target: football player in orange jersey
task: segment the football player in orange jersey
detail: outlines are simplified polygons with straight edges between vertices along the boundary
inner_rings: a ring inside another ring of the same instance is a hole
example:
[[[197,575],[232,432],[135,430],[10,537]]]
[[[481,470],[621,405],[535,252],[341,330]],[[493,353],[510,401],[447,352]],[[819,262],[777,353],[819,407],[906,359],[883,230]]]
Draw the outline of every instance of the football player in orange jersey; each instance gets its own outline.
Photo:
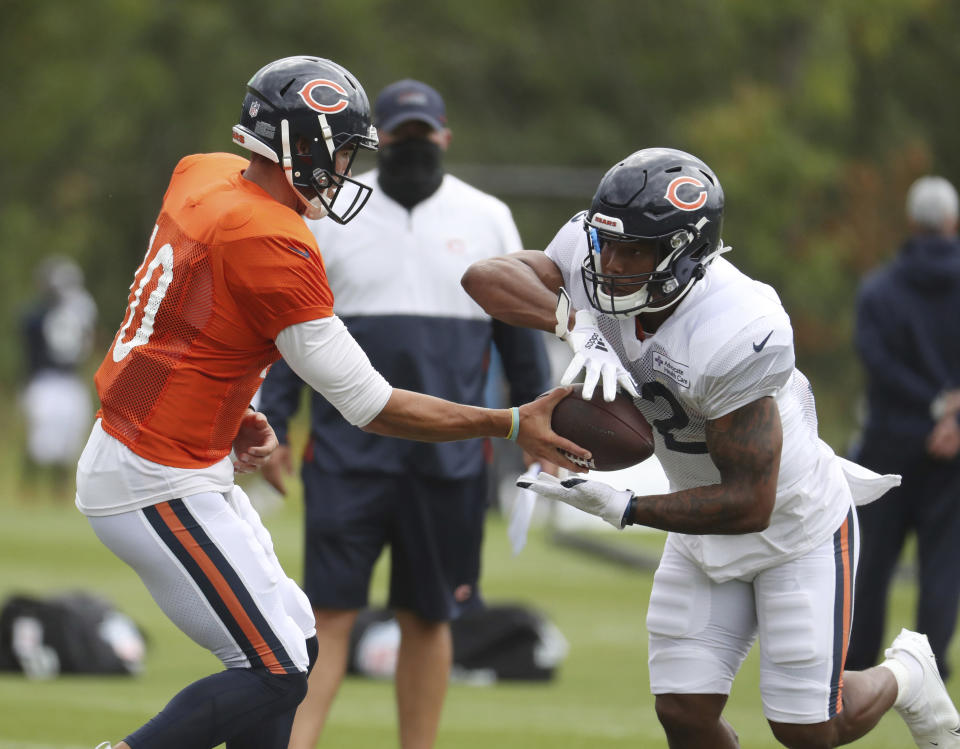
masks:
[[[163,710],[113,749],[205,749],[225,742],[228,749],[285,749],[295,709],[306,692],[308,669],[317,656],[313,614],[304,594],[282,570],[267,532],[244,492],[234,484],[234,473],[257,470],[278,444],[266,419],[248,406],[268,366],[282,355],[298,375],[327,398],[353,425],[380,434],[432,442],[496,436],[513,439],[533,456],[578,470],[558,449],[586,459],[590,455],[549,428],[553,406],[570,391],[562,388],[518,409],[483,409],[393,388],[378,373],[335,314],[319,248],[301,216],[347,222],[364,206],[371,189],[351,179],[350,169],[358,148],[377,149],[366,94],[354,77],[337,63],[314,57],[290,57],[268,64],[250,79],[233,141],[252,152],[250,161],[229,153],[186,156],[174,170],[144,259],[134,275],[122,324],[95,378],[102,407],[78,466],[76,503],[104,544],[138,573],[161,608],[187,635],[219,657],[227,669],[186,686]]]

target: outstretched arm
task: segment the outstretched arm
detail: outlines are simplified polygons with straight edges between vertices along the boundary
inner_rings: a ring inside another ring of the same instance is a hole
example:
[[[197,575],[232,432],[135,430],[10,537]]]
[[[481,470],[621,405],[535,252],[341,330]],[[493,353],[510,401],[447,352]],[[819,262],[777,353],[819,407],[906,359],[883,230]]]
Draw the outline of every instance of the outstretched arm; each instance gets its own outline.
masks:
[[[549,424],[554,406],[570,389],[559,389],[518,409],[516,424],[512,409],[488,409],[460,404],[419,393],[392,388],[374,367],[339,318],[332,317],[293,325],[281,331],[276,338],[277,348],[290,366],[301,378],[322,395],[351,423],[373,433],[409,439],[436,442],[485,437],[511,438],[539,460],[552,462],[574,471],[583,470],[557,452],[562,449],[582,458],[589,458],[589,453],[553,432]]]
[[[387,404],[363,429],[382,435],[433,442],[485,437],[506,438],[513,430],[511,409],[491,409],[455,404],[442,399],[405,390],[393,389]],[[518,408],[517,443],[527,453],[539,461],[552,463],[582,473],[584,469],[564,457],[558,450],[567,450],[574,454],[587,452],[556,434],[551,427],[551,415],[556,404],[570,393],[570,388],[557,388],[545,395]]]

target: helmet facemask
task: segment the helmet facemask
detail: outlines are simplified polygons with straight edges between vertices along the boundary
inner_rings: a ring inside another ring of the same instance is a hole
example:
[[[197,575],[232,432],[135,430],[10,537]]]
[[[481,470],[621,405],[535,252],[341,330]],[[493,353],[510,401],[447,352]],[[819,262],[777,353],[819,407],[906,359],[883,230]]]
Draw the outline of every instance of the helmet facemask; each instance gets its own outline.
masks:
[[[372,188],[353,179],[350,175],[354,159],[361,148],[376,151],[378,144],[375,128],[371,127],[366,137],[353,135],[345,138],[338,144],[327,123],[325,114],[317,114],[321,136],[310,138],[303,135],[292,137],[287,119],[281,120],[281,143],[285,176],[304,206],[304,215],[313,220],[327,216],[341,224],[347,223],[361,211],[372,193]],[[337,164],[344,153],[348,154],[346,163],[338,171]]]
[[[722,242],[712,249],[701,231],[707,219],[701,218],[698,222],[659,237],[645,237],[622,234],[593,227],[585,220],[585,229],[588,238],[589,252],[582,265],[581,274],[585,290],[593,306],[602,313],[621,319],[633,317],[642,312],[659,312],[677,304],[691,289],[695,281],[702,277],[705,267],[722,249]],[[633,242],[637,241],[656,242],[658,254],[657,266],[653,271],[639,274],[612,274],[603,272],[601,258],[602,242]]]

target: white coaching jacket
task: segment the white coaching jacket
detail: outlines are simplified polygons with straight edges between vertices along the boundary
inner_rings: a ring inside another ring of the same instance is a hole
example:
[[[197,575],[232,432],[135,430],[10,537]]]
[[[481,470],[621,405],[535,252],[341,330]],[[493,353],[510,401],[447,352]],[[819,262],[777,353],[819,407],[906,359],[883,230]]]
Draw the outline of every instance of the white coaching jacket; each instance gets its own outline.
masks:
[[[378,188],[375,169],[356,178],[375,188],[364,210],[346,226],[327,219],[306,221],[317,240],[335,298],[334,309],[375,366],[394,387],[418,391],[461,403],[483,405],[491,340],[495,342],[503,360],[513,403],[527,402],[551,387],[541,332],[518,329],[493,321],[461,287],[461,276],[473,262],[523,249],[508,205],[447,173],[438,191],[408,211]],[[414,472],[429,476],[454,479],[477,475],[485,469],[482,440],[430,444],[379,437],[350,426],[328,403],[314,396],[311,409],[312,456],[322,470],[335,473],[353,472],[395,474]],[[260,405],[283,440],[287,420],[297,408],[301,386],[283,362],[276,362],[263,386]]]

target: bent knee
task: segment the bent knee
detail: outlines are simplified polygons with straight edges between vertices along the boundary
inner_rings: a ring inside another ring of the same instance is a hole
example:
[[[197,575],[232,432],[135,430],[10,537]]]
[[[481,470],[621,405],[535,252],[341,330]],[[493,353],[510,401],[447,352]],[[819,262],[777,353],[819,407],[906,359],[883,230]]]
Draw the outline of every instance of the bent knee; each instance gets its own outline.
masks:
[[[659,721],[668,732],[671,727],[681,725],[689,712],[684,708],[682,696],[676,695],[657,695],[655,699],[655,710]]]
[[[293,674],[274,674],[267,672],[264,676],[265,680],[275,695],[277,711],[279,713],[298,706],[307,694],[308,682],[307,672],[300,672]]]
[[[688,734],[695,735],[716,726],[719,722],[723,707],[727,699],[726,695],[708,695],[662,694],[655,697],[655,708],[658,719],[669,737],[678,737]]]
[[[812,724],[790,724],[770,722],[769,724],[776,739],[789,749],[831,749],[838,745],[838,737],[835,727],[831,721]]]
[[[287,691],[287,701],[290,707],[296,707],[302,702],[306,695],[308,690],[308,672],[299,672],[299,673],[285,677],[291,681]]]

